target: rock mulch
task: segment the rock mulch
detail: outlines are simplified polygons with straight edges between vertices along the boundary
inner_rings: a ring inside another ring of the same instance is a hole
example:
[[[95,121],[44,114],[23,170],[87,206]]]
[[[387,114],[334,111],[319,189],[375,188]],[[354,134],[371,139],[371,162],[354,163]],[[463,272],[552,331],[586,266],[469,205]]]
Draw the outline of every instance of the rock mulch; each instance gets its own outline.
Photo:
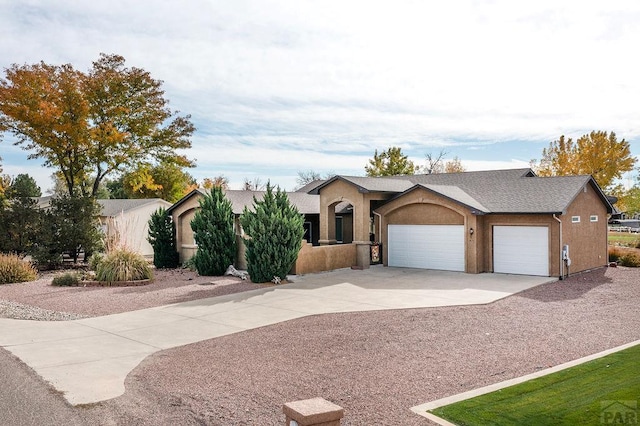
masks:
[[[110,424],[253,425],[279,425],[284,424],[283,403],[320,396],[346,409],[342,425],[424,425],[430,422],[410,411],[409,407],[533,372],[640,339],[640,321],[637,304],[640,299],[640,269],[610,268],[577,275],[565,280],[543,285],[487,305],[349,313],[312,316],[160,352],[146,359],[127,378],[124,396],[87,408],[86,415],[109,420]]]

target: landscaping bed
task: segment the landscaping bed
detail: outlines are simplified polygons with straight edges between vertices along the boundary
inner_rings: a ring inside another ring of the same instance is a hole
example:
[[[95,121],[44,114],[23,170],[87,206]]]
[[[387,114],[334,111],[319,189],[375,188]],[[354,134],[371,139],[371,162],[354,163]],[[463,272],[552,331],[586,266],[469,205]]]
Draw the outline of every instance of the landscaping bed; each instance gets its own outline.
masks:
[[[1,308],[7,302],[40,308],[40,309],[84,316],[98,316],[211,297],[263,288],[264,284],[257,284],[234,277],[203,277],[187,269],[154,270],[154,281],[146,285],[121,287],[109,287],[87,286],[83,283],[76,287],[59,287],[51,286],[52,278],[61,272],[43,274],[35,281],[11,284],[0,285],[0,316],[17,317],[8,313],[18,311]],[[36,319],[49,320],[72,319],[78,316],[54,316],[47,314],[37,315],[33,309],[28,318],[19,315],[19,319]]]

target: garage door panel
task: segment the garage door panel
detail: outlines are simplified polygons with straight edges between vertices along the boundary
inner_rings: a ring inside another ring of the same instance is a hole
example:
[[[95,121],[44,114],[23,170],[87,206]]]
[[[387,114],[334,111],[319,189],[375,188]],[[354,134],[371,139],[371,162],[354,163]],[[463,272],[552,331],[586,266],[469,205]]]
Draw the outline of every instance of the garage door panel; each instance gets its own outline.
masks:
[[[494,272],[501,273],[547,276],[549,275],[549,250],[548,227],[537,226],[493,226],[493,250]]]
[[[389,266],[444,270],[463,271],[465,263],[464,254],[464,227],[459,225],[388,225],[388,246]]]

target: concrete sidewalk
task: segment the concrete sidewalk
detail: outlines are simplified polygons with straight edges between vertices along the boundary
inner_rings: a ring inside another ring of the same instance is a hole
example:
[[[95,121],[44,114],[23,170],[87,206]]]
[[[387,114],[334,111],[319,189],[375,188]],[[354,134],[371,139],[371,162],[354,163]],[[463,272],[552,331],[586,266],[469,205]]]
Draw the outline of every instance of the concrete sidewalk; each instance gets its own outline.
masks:
[[[373,267],[363,271],[344,270],[293,277],[294,283],[241,293],[105,316],[65,322],[44,322],[4,319],[0,317],[0,345],[17,356],[57,389],[74,405],[96,402],[116,397],[124,393],[124,379],[144,358],[157,351],[316,314],[479,304],[486,304],[537,285],[555,280],[554,278],[495,274],[470,274],[397,268]]]

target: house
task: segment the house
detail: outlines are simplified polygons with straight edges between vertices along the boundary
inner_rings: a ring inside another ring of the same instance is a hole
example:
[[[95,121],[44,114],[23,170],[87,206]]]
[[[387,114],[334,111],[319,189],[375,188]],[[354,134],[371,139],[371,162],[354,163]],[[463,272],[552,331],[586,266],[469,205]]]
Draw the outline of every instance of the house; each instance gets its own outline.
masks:
[[[181,263],[194,256],[197,249],[191,224],[195,214],[199,207],[199,201],[207,191],[201,189],[195,189],[177,202],[168,209],[176,226],[176,234],[177,246]],[[261,199],[264,195],[265,191],[229,190],[225,190],[225,195],[232,205],[232,210],[235,217],[234,226],[238,248],[235,266],[240,269],[246,269],[245,248],[242,237],[243,233],[239,218],[245,207],[251,208],[255,199]],[[319,196],[308,194],[304,192],[290,192],[286,194],[290,201],[304,217],[304,225],[305,233],[303,238],[312,245],[318,245],[319,235]]]
[[[153,213],[161,207],[166,209],[171,207],[171,203],[159,198],[151,199],[98,199],[97,201],[101,208],[101,212],[99,218],[102,229],[107,237],[107,241],[115,241],[131,250],[136,252],[148,258],[152,258],[154,254],[153,248],[147,240],[149,229],[148,223]]]
[[[320,196],[320,223],[319,248],[340,246],[340,230],[335,215],[337,205],[346,205],[351,209],[353,235],[350,251],[340,248],[342,257],[349,256],[353,265],[368,267],[371,241],[382,243],[383,264],[390,266],[446,270],[473,273],[491,272],[561,277],[571,273],[607,265],[607,217],[613,210],[607,198],[591,176],[538,177],[530,168],[488,171],[406,176],[374,177],[335,176],[308,190]],[[342,233],[346,227],[343,221]]]
[[[161,207],[166,209],[172,206],[170,202],[157,198],[152,199],[97,199],[101,210],[99,217],[100,226],[103,232],[107,237],[107,244],[118,242],[133,251],[151,259],[154,255],[153,248],[147,240],[149,228],[148,223],[153,213]],[[34,197],[38,209],[48,209],[54,196]]]

